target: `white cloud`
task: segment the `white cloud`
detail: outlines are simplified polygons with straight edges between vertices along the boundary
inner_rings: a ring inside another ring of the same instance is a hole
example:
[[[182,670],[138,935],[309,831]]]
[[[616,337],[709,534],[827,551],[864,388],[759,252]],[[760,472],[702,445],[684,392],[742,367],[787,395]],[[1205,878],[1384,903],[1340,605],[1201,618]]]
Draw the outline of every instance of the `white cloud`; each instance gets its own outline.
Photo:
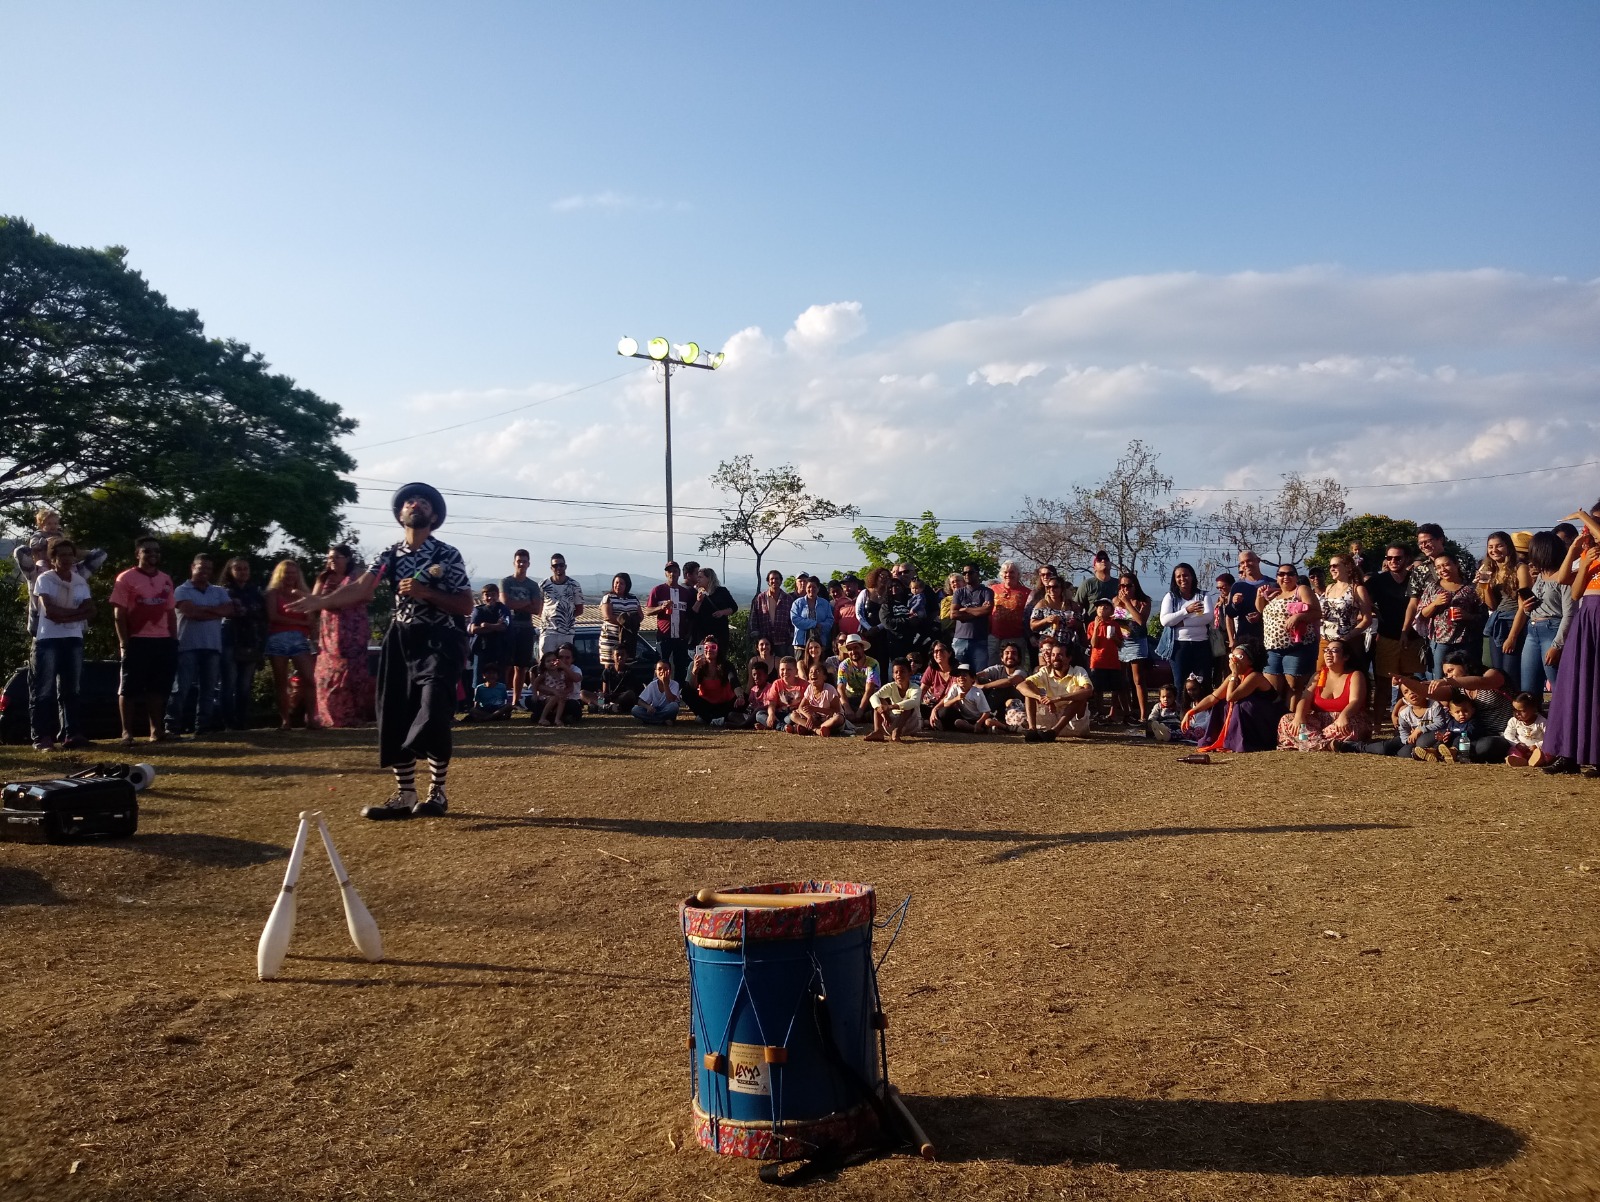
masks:
[[[1104,475],[1129,438],[1142,438],[1162,452],[1162,465],[1184,489],[1272,488],[1286,471],[1335,475],[1350,484],[1384,484],[1511,472],[1592,458],[1600,438],[1600,295],[1596,284],[1491,271],[1375,276],[1311,268],[1274,274],[1146,276],[1104,281],[1003,314],[870,340],[860,302],[818,303],[801,313],[779,341],[753,326],[728,337],[723,371],[678,373],[673,380],[675,493],[680,506],[715,502],[706,478],[720,460],[750,452],[761,466],[792,462],[820,495],[874,513],[1006,519],[1025,495],[1054,496]],[[486,426],[382,449],[382,468],[363,461],[362,472],[397,479],[419,476],[482,491],[658,502],[663,495],[659,382],[641,375]],[[1600,472],[1591,469],[1452,485],[1356,491],[1354,508],[1444,522],[1475,542],[1492,526],[1523,528],[1553,520],[1600,492]],[[780,562],[858,566],[848,531],[835,529],[826,544],[774,549]],[[660,514],[588,516],[502,504],[491,513],[659,529]],[[655,570],[660,553],[568,552],[582,571]],[[662,539],[638,531],[566,533],[572,542],[648,548]],[[459,411],[500,400],[495,393],[429,393],[429,405]],[[679,556],[694,550],[710,517],[684,511],[677,520]],[[1221,495],[1194,490],[1195,501],[1213,505]]]
[[[683,212],[689,208],[686,202],[669,203],[660,199],[638,197],[608,189],[596,193],[567,195],[552,201],[549,206],[552,212],[564,214],[586,211],[613,213],[628,211],[655,212],[670,209]]]

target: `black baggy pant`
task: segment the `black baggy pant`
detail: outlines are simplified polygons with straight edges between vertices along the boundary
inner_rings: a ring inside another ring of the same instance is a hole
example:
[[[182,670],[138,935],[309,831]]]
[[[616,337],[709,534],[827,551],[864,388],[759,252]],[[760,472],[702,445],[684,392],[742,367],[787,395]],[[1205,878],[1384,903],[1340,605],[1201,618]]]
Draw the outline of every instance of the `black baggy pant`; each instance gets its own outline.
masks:
[[[381,645],[378,673],[378,700],[377,713],[381,767],[387,768],[421,758],[448,760],[452,752],[452,729],[457,703],[457,691],[465,662],[466,639],[452,628],[392,624]]]

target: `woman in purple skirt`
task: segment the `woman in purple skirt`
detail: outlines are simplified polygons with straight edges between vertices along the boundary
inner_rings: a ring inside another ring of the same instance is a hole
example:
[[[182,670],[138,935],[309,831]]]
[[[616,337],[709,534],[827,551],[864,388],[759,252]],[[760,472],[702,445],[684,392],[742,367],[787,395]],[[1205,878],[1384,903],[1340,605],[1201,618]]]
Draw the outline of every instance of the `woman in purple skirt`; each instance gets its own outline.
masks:
[[[1542,752],[1551,760],[1541,770],[1552,775],[1580,771],[1587,778],[1600,777],[1600,501],[1591,512],[1577,511],[1568,517],[1586,527],[1571,545],[1560,578],[1571,585],[1574,611],[1552,696]]]

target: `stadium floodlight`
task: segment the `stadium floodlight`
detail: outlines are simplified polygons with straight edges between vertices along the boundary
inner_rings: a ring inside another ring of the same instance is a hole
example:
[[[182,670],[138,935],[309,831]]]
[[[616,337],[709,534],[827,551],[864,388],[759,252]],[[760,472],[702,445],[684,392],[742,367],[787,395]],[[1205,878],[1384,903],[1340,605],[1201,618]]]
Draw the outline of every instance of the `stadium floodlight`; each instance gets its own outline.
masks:
[[[617,353],[623,356],[650,360],[661,366],[664,390],[665,442],[665,501],[667,557],[673,558],[672,446],[671,442],[670,381],[674,368],[691,367],[706,370],[718,369],[725,360],[725,353],[720,351],[704,357],[699,343],[691,342],[673,345],[666,338],[658,337],[649,340],[644,351],[640,351],[638,342],[634,338],[625,336],[617,343]]]

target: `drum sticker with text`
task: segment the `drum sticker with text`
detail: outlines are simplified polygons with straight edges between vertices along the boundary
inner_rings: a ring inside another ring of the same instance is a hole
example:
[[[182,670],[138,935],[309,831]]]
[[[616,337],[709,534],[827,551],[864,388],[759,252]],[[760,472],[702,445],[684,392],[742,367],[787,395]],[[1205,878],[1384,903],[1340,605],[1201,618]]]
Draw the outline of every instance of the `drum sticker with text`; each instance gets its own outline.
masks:
[[[729,1087],[731,1091],[752,1095],[771,1096],[771,1067],[765,1062],[764,1049],[762,1045],[733,1042],[730,1046],[729,1059]]]

